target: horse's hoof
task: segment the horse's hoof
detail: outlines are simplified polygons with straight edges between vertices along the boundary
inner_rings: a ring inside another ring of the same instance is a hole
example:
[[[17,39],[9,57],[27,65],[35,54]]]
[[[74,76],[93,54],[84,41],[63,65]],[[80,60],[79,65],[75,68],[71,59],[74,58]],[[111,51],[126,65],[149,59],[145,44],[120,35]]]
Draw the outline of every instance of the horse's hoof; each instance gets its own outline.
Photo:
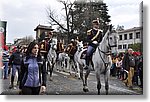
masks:
[[[84,92],[89,92],[89,90],[84,88],[83,89]]]
[[[53,81],[52,78],[49,78],[50,81]]]
[[[106,91],[106,95],[108,95],[108,91]]]

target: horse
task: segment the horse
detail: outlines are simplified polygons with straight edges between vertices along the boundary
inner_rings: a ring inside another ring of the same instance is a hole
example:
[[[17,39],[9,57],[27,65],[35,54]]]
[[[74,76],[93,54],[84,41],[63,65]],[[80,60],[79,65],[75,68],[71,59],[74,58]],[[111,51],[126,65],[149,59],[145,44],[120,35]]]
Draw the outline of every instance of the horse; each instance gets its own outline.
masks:
[[[74,42],[70,42],[72,43],[67,46],[65,51],[68,55],[67,65],[67,69],[71,76],[74,72],[75,70],[75,77],[76,75],[76,67],[74,59],[74,55],[75,55],[77,49],[76,45],[76,41],[72,41]]]
[[[70,59],[68,54],[64,52],[62,52],[58,54],[57,65],[57,70],[60,71],[65,71],[63,72],[68,71],[69,73],[69,61]]]
[[[51,40],[50,46],[47,57],[47,68],[50,72],[50,81],[52,81],[52,75],[53,69],[56,63],[57,53],[56,55],[57,45],[57,38],[54,38],[54,36]]]
[[[80,57],[82,53],[79,52],[83,52],[87,49],[83,49],[84,47],[83,46],[83,42],[81,41],[79,42],[77,42],[77,50],[74,56],[74,60],[75,62],[76,68],[75,72],[77,77],[78,77],[79,80],[80,78],[80,72],[79,63],[81,64],[82,62],[82,65],[85,65],[85,60],[84,59],[80,59]],[[79,60],[80,62],[78,62]]]
[[[101,84],[100,77],[101,79],[101,74],[104,74],[105,83],[105,87],[106,93],[107,95],[108,93],[109,86],[108,81],[110,74],[110,68],[112,64],[111,55],[110,57],[111,53],[111,49],[112,47],[116,47],[117,45],[117,40],[118,38],[116,34],[110,32],[110,30],[107,30],[107,31],[102,40],[101,43],[99,43],[97,48],[92,57],[93,66],[96,74],[97,85],[98,95],[100,94]],[[85,49],[81,51],[78,55],[77,63],[79,64],[80,72],[80,78],[82,79],[83,85],[83,90],[84,92],[88,92],[87,79],[90,73],[91,69],[91,68],[87,70],[86,69],[84,74],[83,71],[84,71],[83,67],[85,66],[85,60],[81,59],[80,57],[82,54],[86,49]]]

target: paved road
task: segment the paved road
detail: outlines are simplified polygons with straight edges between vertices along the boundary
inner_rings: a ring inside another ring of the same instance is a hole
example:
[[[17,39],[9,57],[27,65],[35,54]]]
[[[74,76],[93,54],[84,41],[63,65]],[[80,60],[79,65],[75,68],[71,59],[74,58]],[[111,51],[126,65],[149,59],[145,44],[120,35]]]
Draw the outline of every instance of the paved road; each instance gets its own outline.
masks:
[[[53,81],[47,81],[47,90],[46,94],[49,95],[97,95],[96,82],[96,80],[94,72],[91,72],[90,77],[89,75],[88,82],[89,92],[83,92],[82,85],[82,81],[79,79],[75,78],[73,74],[71,76],[69,73],[63,72],[59,72],[55,71],[53,75]],[[109,95],[142,95],[142,89],[141,89],[138,87],[136,86],[135,85],[133,90],[129,90],[123,83],[123,82],[118,79],[114,77],[111,77],[110,80],[110,84]],[[2,94],[5,95],[14,95],[18,93],[18,90],[16,89],[9,89],[9,80],[2,80],[1,78],[0,84],[3,85],[2,90],[3,88]],[[102,84],[101,93],[103,96],[105,93],[104,81],[102,77],[101,79]]]

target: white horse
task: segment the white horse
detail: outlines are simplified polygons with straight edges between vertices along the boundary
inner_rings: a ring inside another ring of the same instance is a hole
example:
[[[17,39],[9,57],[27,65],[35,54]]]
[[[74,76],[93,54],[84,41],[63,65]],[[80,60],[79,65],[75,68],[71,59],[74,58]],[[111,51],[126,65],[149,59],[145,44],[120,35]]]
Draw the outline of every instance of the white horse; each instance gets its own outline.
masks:
[[[47,67],[50,72],[50,81],[52,81],[52,75],[53,69],[55,65],[57,56],[56,52],[57,48],[57,38],[52,38],[51,40],[50,47],[47,57],[48,64],[47,62]]]
[[[111,34],[109,30],[108,30],[103,38],[103,39],[99,45],[98,46],[95,52],[92,57],[93,65],[94,65],[94,69],[96,73],[97,85],[98,94],[100,94],[101,84],[100,80],[101,74],[104,74],[105,84],[106,94],[108,94],[108,92],[109,86],[108,81],[110,74],[110,68],[112,63],[110,55],[111,53],[110,51],[112,47],[116,47],[117,45],[117,35],[112,33]],[[87,79],[89,75],[92,68],[88,69],[84,74],[83,71],[84,69],[83,68],[85,65],[85,60],[81,59],[80,58],[80,57],[84,50],[82,51],[78,54],[78,58],[77,61],[79,65],[80,71],[80,76],[82,80],[83,84],[83,90],[84,92],[88,92]]]
[[[64,52],[60,53],[59,53],[58,57],[57,66],[57,70],[60,71],[68,71],[69,73],[69,61],[70,59],[68,54]]]
[[[76,67],[76,72],[75,70],[76,74],[76,75],[79,79],[80,77],[80,73],[79,62],[80,64],[81,65],[85,65],[85,60],[80,58],[82,53],[80,52],[83,52],[87,49],[83,49],[83,42],[81,41],[82,42],[77,42],[77,50],[74,56],[74,59]]]

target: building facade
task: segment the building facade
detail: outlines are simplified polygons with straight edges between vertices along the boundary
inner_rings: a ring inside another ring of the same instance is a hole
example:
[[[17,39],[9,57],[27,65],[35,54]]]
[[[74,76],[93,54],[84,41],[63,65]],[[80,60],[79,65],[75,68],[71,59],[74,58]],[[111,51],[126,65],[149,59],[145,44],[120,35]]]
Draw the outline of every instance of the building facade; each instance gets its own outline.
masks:
[[[119,37],[118,44],[118,52],[125,52],[125,50],[129,48],[131,45],[139,43],[142,43],[142,38],[143,34],[142,31],[142,27],[134,27],[134,28],[118,31],[117,32]]]
[[[33,30],[36,31],[36,40],[40,41],[40,39],[44,39],[44,37],[48,35],[49,32],[54,30],[54,28],[53,30],[51,26],[47,26],[41,25],[40,24]]]

